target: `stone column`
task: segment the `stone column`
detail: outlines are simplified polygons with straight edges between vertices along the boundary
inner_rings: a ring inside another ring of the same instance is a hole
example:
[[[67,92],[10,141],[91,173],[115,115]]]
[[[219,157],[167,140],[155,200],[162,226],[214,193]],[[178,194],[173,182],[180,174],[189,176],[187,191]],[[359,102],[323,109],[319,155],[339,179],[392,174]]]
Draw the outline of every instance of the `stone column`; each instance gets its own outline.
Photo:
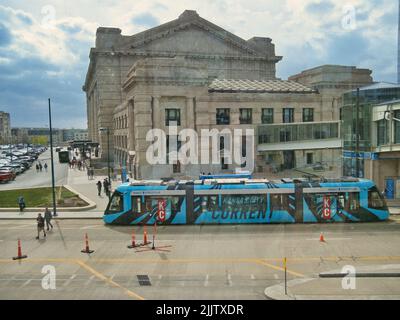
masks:
[[[143,95],[136,95],[134,98],[134,129],[135,143],[137,174],[138,178],[148,178],[153,176],[152,171],[152,166],[147,163],[146,157],[146,153],[147,149],[151,143],[146,141],[146,136],[148,132],[153,128],[152,119],[151,96]]]
[[[160,107],[160,96],[156,96],[154,97],[153,98],[153,108],[152,127],[154,128],[162,128],[161,110]]]
[[[194,98],[192,97],[187,97],[186,102],[186,122],[187,128],[195,129],[195,123],[194,104]]]

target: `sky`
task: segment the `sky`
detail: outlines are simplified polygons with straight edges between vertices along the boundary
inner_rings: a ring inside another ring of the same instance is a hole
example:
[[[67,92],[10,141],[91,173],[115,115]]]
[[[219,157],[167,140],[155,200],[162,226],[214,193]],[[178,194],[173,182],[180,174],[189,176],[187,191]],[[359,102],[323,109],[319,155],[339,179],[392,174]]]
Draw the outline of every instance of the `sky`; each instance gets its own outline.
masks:
[[[303,70],[324,64],[350,65],[373,70],[374,81],[396,82],[398,5],[398,0],[192,0],[163,1],[159,0],[114,1],[110,0],[30,0],[0,0],[0,111],[11,112],[11,127],[26,126],[44,127],[48,125],[48,98],[52,98],[53,127],[62,128],[86,128],[86,98],[82,89],[89,62],[89,49],[94,46],[96,29],[100,26],[116,27],[121,28],[124,35],[130,35],[175,19],[186,9],[196,10],[200,16],[246,40],[254,36],[270,37],[275,45],[277,55],[284,57],[277,65],[277,77],[284,79]]]

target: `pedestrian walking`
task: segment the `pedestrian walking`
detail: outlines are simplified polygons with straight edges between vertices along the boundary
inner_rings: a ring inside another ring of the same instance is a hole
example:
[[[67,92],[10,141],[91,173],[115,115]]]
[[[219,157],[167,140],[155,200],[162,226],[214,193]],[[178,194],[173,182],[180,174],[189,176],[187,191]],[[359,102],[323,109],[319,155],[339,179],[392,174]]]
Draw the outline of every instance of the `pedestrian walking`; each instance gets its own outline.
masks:
[[[108,196],[108,186],[109,182],[107,178],[105,178],[103,182],[103,187],[105,195]]]
[[[50,210],[46,206],[44,214],[44,218],[46,223],[47,231],[49,231],[49,225],[53,230],[53,226],[51,222],[52,218],[52,214]]]
[[[110,197],[111,193],[111,183],[108,183],[107,186],[107,196]]]
[[[47,172],[48,166],[46,162],[44,165],[45,172]]]
[[[26,206],[25,201],[23,196],[22,195],[18,197],[18,203],[20,210],[21,214]]]
[[[102,184],[101,181],[99,181],[97,182],[98,196],[102,196],[101,195]]]
[[[87,171],[88,180],[90,180],[90,168],[88,168]]]
[[[90,170],[91,178],[93,181],[94,177],[94,169],[92,168]]]
[[[36,164],[36,172],[39,172],[39,166],[40,165]]]
[[[45,226],[45,221],[41,214],[39,212],[37,219],[36,218],[37,224],[37,235],[36,239],[39,240],[40,236],[40,232],[43,231],[44,237],[46,237]]]
[[[43,167],[41,163],[39,163],[39,169],[41,173],[43,168]]]

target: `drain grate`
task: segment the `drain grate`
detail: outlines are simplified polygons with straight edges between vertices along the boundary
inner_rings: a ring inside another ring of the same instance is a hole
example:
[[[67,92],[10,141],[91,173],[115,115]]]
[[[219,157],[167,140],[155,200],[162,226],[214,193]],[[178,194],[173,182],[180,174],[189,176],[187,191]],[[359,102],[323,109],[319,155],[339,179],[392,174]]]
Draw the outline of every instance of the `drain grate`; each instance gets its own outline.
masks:
[[[137,275],[137,278],[140,286],[151,286],[151,283],[149,278],[148,275]]]

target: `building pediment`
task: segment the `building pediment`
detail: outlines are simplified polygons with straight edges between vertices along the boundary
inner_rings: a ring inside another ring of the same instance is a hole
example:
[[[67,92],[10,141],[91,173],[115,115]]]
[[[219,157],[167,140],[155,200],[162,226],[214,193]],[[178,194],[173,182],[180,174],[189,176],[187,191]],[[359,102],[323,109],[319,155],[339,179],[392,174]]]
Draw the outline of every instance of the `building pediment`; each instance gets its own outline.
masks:
[[[252,39],[247,41],[229,32],[202,18],[194,11],[187,10],[177,19],[167,23],[132,36],[124,36],[118,47],[118,50],[140,51],[156,53],[170,53],[179,52],[180,54],[185,53],[231,56],[242,56],[251,57],[268,58],[273,61],[279,61],[282,57],[276,57],[274,51],[274,47],[269,38],[265,38],[264,46],[257,45]]]

